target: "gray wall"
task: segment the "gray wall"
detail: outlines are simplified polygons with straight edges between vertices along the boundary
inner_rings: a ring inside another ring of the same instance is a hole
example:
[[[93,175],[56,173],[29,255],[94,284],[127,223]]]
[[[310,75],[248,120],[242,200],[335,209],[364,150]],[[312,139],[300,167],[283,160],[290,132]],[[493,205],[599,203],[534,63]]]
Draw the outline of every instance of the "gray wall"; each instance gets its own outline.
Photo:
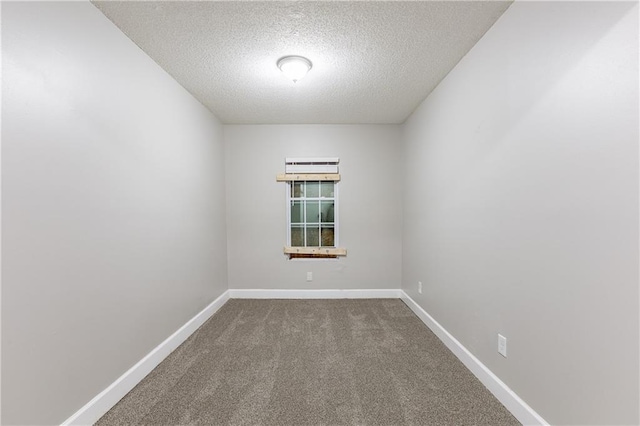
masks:
[[[638,281],[638,3],[604,2],[515,2],[412,116],[404,127],[403,289],[551,424],[639,424]],[[508,337],[508,359],[497,354],[497,332]],[[424,283],[423,295],[416,292],[418,280]]]
[[[2,424],[57,424],[66,419],[193,316],[227,289],[222,127],[212,115],[128,39],[91,4],[72,2],[43,3],[2,3],[2,256]]]
[[[6,3],[2,3],[2,424],[54,424],[66,419],[227,288],[364,288],[395,288],[402,278],[402,288],[547,420],[555,424],[638,423],[638,265],[638,6],[628,3],[516,2],[403,126],[224,126],[214,118],[89,3]],[[340,156],[340,243],[350,254],[339,261],[287,261],[281,250],[286,237],[284,184],[274,181],[287,156]],[[508,359],[496,352],[496,333],[508,336]],[[416,294],[417,280],[424,282],[424,294]],[[314,271],[314,282],[305,282],[306,271]]]
[[[226,125],[225,130],[227,197],[227,227],[229,267],[229,287],[235,289],[273,288],[278,289],[380,289],[399,288],[401,259],[401,215],[400,158],[400,126],[394,125]],[[323,157],[340,157],[339,210],[340,246],[348,249],[348,255],[338,260],[288,260],[283,251],[286,241],[286,183],[276,181],[276,174],[284,172],[285,157]],[[306,271],[314,272],[314,281],[306,282]]]

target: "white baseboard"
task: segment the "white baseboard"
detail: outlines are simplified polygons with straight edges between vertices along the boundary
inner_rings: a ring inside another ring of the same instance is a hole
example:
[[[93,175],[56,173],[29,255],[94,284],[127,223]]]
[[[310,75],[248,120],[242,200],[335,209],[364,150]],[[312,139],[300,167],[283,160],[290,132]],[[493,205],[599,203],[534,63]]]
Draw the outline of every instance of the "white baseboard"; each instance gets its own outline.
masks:
[[[225,292],[155,348],[114,382],[74,414],[61,424],[64,426],[69,425],[92,425],[110,409],[173,351],[191,335],[229,299],[229,291]]]
[[[181,344],[221,307],[229,298],[242,299],[353,299],[376,298],[400,298],[436,335],[518,420],[525,425],[535,425],[548,426],[549,424],[528,405],[410,297],[404,291],[397,289],[341,290],[305,290],[229,289],[154,349],[98,395],[65,421],[61,425],[92,425],[110,409],[174,350]]]
[[[377,298],[400,298],[403,292],[399,289],[341,289],[315,290],[311,289],[305,290],[273,289],[229,289],[230,298],[239,299],[354,299]]]
[[[456,339],[441,325],[403,291],[401,298],[407,305],[433,332],[453,353],[490,391],[511,413],[514,417],[524,425],[540,425],[548,426],[549,424],[479,360]]]

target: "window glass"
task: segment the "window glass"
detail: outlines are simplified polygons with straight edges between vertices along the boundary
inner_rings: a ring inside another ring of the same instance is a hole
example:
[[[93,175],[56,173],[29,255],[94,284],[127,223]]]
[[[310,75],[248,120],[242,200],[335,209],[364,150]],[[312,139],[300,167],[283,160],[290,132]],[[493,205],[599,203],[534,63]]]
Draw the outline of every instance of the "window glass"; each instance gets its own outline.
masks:
[[[334,222],[334,201],[320,201],[320,221],[324,223],[330,223]]]
[[[326,247],[332,247],[335,245],[334,234],[334,227],[332,226],[322,226],[321,231],[321,246]]]
[[[291,186],[291,198],[299,198],[304,196],[304,182],[293,182]]]
[[[303,221],[303,202],[301,201],[294,201],[292,202],[291,203],[291,223],[302,223]]]
[[[316,226],[307,226],[307,230],[306,235],[307,239],[306,244],[307,247],[319,247],[319,226],[315,225]]]
[[[320,210],[319,212],[320,205],[320,201],[306,201],[306,223],[318,223],[320,220]]]
[[[335,208],[336,204],[335,193],[335,181],[292,181],[288,192],[290,203],[290,220],[289,224],[290,238],[289,244],[293,247],[335,247],[337,243],[336,238]]]
[[[303,247],[305,246],[304,235],[304,226],[300,225],[292,225],[291,228],[291,246],[296,247]]]
[[[306,184],[305,196],[308,198],[318,198],[319,196],[319,187],[320,182],[311,182],[307,181]]]
[[[333,198],[334,196],[334,182],[321,182],[321,187],[320,196],[323,198]]]

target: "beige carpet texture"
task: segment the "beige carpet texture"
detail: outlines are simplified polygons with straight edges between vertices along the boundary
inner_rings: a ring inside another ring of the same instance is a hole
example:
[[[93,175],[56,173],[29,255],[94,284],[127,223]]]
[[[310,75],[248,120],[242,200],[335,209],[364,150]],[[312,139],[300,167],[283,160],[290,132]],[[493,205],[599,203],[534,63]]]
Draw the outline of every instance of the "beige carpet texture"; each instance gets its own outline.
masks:
[[[98,426],[121,425],[483,425],[516,425],[520,424],[413,313],[400,299],[335,300],[232,300],[228,302],[115,406],[97,422]]]

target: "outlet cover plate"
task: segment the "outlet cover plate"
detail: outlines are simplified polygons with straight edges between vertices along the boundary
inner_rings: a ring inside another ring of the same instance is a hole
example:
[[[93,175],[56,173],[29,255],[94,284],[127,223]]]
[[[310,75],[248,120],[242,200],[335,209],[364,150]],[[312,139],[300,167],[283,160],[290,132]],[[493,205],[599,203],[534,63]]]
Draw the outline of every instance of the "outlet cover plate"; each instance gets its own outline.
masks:
[[[507,356],[507,341],[506,337],[500,334],[498,334],[498,353],[499,353],[506,358]]]

